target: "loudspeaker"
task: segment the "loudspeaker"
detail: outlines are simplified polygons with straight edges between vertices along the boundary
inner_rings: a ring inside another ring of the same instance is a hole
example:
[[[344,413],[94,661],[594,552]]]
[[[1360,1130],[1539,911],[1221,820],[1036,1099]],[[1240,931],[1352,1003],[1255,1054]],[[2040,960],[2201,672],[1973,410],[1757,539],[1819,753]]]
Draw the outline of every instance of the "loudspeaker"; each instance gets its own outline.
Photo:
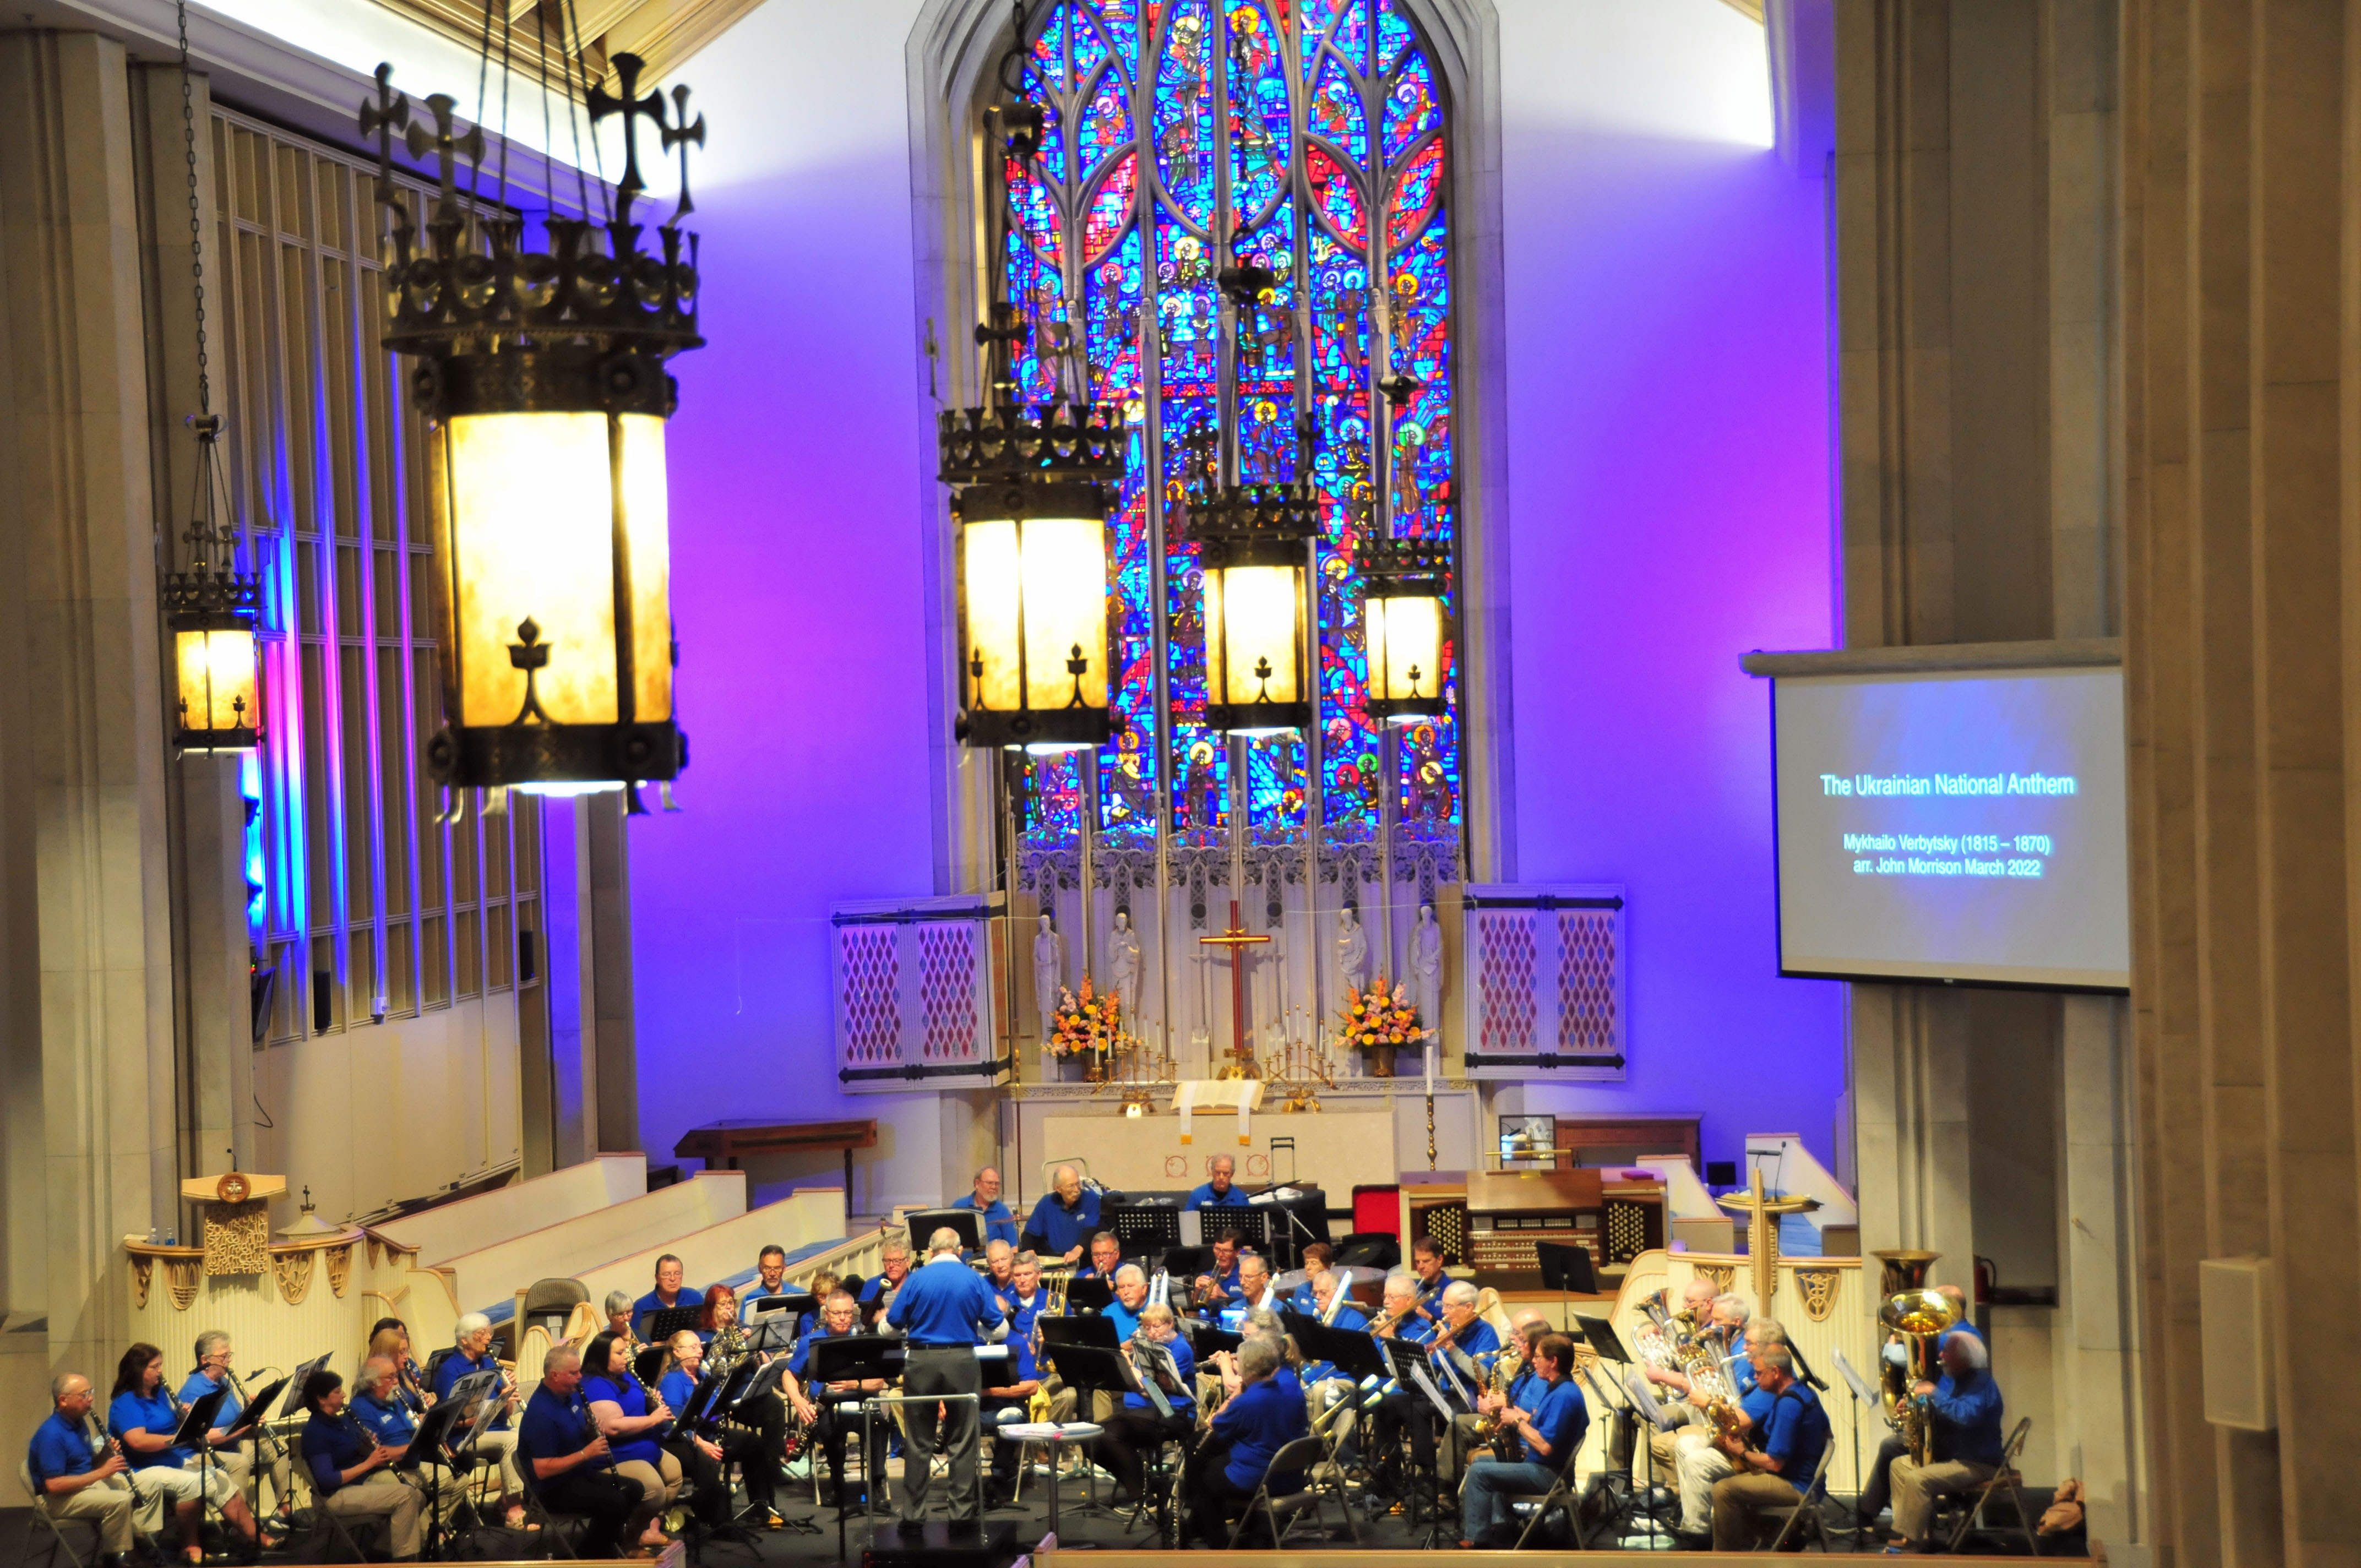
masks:
[[[2202,1260],[2199,1265],[2203,1413],[2207,1422],[2247,1431],[2267,1431],[2276,1430],[2272,1325],[2274,1291],[2272,1263],[2268,1257],[2241,1256]]]

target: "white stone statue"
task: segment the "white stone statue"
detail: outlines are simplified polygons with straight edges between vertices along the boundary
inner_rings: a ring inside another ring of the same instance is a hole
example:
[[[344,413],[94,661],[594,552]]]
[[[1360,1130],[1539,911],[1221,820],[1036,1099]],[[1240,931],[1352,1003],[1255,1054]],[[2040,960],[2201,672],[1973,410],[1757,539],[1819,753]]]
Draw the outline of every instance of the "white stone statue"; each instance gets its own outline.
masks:
[[[1114,916],[1114,928],[1109,943],[1111,989],[1118,995],[1124,1027],[1134,1034],[1138,1031],[1137,1014],[1141,962],[1141,946],[1126,911],[1117,910]]]
[[[1035,996],[1040,1022],[1040,1039],[1046,1044],[1053,1033],[1053,1018],[1058,1006],[1062,981],[1064,946],[1062,936],[1055,929],[1050,915],[1044,913],[1038,916],[1038,932],[1034,943]]]
[[[1439,1030],[1443,959],[1443,937],[1432,905],[1421,903],[1411,939],[1411,968],[1413,998],[1422,1027]],[[1434,1043],[1439,1047],[1439,1034]]]
[[[1348,986],[1357,989],[1367,986],[1369,976],[1369,949],[1367,929],[1359,924],[1354,906],[1346,904],[1340,912],[1340,932],[1338,942],[1340,975]]]

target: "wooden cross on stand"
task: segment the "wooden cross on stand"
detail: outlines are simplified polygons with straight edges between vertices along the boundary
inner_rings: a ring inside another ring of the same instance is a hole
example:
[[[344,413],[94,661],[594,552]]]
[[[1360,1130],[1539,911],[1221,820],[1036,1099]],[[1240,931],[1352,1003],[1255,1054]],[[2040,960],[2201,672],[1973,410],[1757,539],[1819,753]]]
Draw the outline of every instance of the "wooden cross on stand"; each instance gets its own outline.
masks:
[[[1270,936],[1248,934],[1243,927],[1237,900],[1231,900],[1228,927],[1224,932],[1199,938],[1201,945],[1230,949],[1233,1001],[1233,1044],[1229,1054],[1231,1058],[1215,1076],[1221,1080],[1259,1078],[1258,1069],[1246,1038],[1246,1023],[1245,976],[1241,948],[1271,941]]]
[[[1818,1208],[1819,1201],[1809,1197],[1769,1198],[1766,1193],[1760,1165],[1752,1169],[1750,1191],[1746,1194],[1724,1194],[1716,1201],[1733,1213],[1748,1214],[1748,1248],[1755,1295],[1754,1311],[1767,1314],[1777,1285],[1778,1216],[1785,1213],[1807,1212]]]

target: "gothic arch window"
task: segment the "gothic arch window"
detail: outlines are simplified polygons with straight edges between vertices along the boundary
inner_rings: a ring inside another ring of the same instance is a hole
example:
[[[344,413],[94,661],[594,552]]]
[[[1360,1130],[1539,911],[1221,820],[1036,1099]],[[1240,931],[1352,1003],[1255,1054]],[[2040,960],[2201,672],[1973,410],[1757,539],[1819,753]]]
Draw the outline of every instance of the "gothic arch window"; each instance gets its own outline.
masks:
[[[1056,0],[1034,14],[1020,91],[1049,120],[1038,153],[1005,168],[1007,213],[992,227],[1029,331],[1016,367],[1027,393],[1041,399],[1086,374],[1093,397],[1125,407],[1134,450],[1114,535],[1118,738],[1093,759],[1076,752],[1027,762],[1017,854],[1029,883],[1041,865],[1071,856],[1089,814],[1100,885],[1128,861],[1139,884],[1191,882],[1196,918],[1242,813],[1250,847],[1316,855],[1325,881],[1405,877],[1423,884],[1457,880],[1463,817],[1458,649],[1448,659],[1449,715],[1387,735],[1364,711],[1361,590],[1352,549],[1365,528],[1458,543],[1460,503],[1450,121],[1433,51],[1396,0]],[[1188,435],[1235,422],[1246,479],[1296,479],[1298,420],[1312,420],[1312,477],[1326,501],[1319,565],[1320,721],[1316,732],[1230,745],[1203,725],[1205,691],[1197,555],[1171,512]],[[1243,316],[1226,306],[1215,279],[1233,258],[1266,266],[1279,280],[1268,308]],[[1278,913],[1277,877],[1250,872]]]

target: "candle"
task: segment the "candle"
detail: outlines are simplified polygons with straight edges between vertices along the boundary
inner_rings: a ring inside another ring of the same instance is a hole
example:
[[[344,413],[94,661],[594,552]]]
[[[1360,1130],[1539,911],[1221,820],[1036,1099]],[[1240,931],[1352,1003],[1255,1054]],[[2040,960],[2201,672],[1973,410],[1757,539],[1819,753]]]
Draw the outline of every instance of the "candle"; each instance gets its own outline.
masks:
[[[1426,1094],[1432,1096],[1434,1091],[1434,1065],[1435,1047],[1430,1043],[1425,1046],[1423,1053]]]

